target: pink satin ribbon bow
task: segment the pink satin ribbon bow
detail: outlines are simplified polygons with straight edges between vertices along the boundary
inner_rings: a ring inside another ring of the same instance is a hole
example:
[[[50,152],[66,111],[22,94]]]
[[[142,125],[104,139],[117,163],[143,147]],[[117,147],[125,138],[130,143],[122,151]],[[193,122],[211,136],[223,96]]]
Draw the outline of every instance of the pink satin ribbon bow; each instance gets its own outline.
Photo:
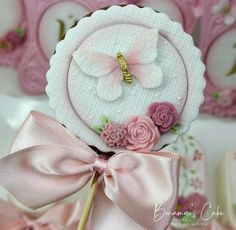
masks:
[[[16,138],[11,150],[11,154],[5,157],[0,160],[0,184],[16,197],[20,201],[27,206],[33,208],[38,208],[66,197],[82,189],[89,181],[96,171],[101,172],[101,177],[92,211],[90,229],[97,230],[119,230],[123,229],[136,230],[165,230],[173,217],[168,213],[175,210],[178,188],[178,179],[179,175],[180,159],[178,155],[165,152],[139,153],[123,150],[118,152],[107,160],[100,159],[98,154],[55,120],[47,116],[37,112],[32,112],[26,120]]]
[[[0,230],[72,230],[76,229],[79,222],[79,216],[82,212],[80,202],[76,202],[75,204],[59,204],[52,207],[42,215],[37,218],[33,218],[29,216],[19,209],[18,209],[12,204],[6,201],[0,200]]]

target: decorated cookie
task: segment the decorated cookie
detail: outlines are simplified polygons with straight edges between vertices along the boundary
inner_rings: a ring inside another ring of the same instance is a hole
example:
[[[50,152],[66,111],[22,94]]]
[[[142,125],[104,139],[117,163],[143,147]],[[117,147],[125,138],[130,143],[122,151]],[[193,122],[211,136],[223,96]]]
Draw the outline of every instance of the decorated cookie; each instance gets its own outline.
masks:
[[[201,109],[204,112],[210,113],[222,117],[236,117],[236,44],[236,0],[223,0],[215,1],[211,1],[205,1],[205,11],[202,21],[202,34],[200,46],[203,52],[203,57],[206,67],[206,74],[207,86],[205,92],[205,101]]]
[[[2,24],[1,22],[0,35],[0,65],[12,65],[16,64],[16,60],[20,55],[23,51],[23,47],[24,47],[27,35],[26,21],[26,17],[25,8],[23,2],[19,0],[15,1],[14,0],[11,0],[4,2],[3,6],[0,8],[1,18]]]
[[[48,69],[48,63],[51,56],[54,52],[56,45],[64,36],[67,30],[73,26],[82,17],[100,8],[109,6],[115,4],[126,4],[136,2],[131,0],[75,0],[53,0],[49,1],[27,0],[9,0],[4,2],[4,6],[0,10],[2,21],[0,31],[0,66],[8,66],[16,69],[20,84],[25,92],[31,94],[43,94],[45,91],[46,81],[45,76]]]
[[[129,5],[124,7],[114,6],[106,10],[100,10],[91,15],[80,20],[77,26],[68,31],[64,40],[59,43],[55,53],[50,62],[50,69],[47,74],[48,85],[47,90],[51,106],[56,112],[58,120],[70,129],[89,145],[94,146],[103,151],[111,151],[119,149],[142,151],[158,150],[167,144],[174,142],[177,138],[188,130],[191,123],[197,116],[199,107],[203,100],[203,90],[205,83],[203,78],[204,66],[200,60],[200,52],[193,44],[192,38],[184,32],[180,24],[172,21],[164,14],[155,12],[152,8],[140,8],[134,5]]]
[[[191,33],[197,21],[198,17],[202,15],[202,2],[204,1],[196,1],[192,0],[188,1],[184,0],[141,0],[137,2],[138,5],[143,6],[148,6],[160,12],[166,13],[172,20],[180,22],[186,32]]]
[[[220,164],[217,172],[219,176],[218,175],[217,184],[216,182],[217,188],[216,187],[218,202],[219,203],[221,208],[224,212],[224,215],[220,218],[222,218],[222,223],[234,229],[236,228],[236,186],[235,182],[236,174],[236,151],[234,150],[227,153],[224,158],[221,162]]]
[[[173,151],[181,153],[182,158],[182,162],[180,171],[179,190],[179,197],[177,202],[176,213],[175,217],[172,222],[172,226],[178,229],[185,229],[189,227],[189,225],[199,226],[207,223],[202,223],[201,217],[207,210],[206,185],[205,154],[203,149],[201,146],[193,136],[186,135],[181,137],[177,143],[168,146],[165,150],[173,152]]]

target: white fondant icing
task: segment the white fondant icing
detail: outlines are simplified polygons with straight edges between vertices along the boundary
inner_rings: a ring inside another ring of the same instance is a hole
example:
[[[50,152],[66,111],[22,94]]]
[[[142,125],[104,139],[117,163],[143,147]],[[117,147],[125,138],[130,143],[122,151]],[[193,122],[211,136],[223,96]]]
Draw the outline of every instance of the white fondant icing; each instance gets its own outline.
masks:
[[[40,44],[44,53],[48,59],[53,54],[56,45],[60,39],[61,27],[61,26],[64,27],[65,32],[72,27],[70,26],[74,25],[74,24],[76,20],[81,18],[89,13],[89,10],[87,9],[83,6],[82,5],[72,1],[61,1],[57,3],[48,8],[46,12],[43,15],[39,25],[39,38]]]
[[[172,21],[165,15],[161,13],[157,13],[153,10],[149,8],[141,8],[133,5],[129,5],[125,7],[114,6],[106,10],[100,10],[93,13],[91,17],[86,17],[80,20],[77,26],[69,31],[64,40],[57,45],[56,53],[52,58],[50,62],[51,67],[47,75],[49,83],[47,89],[50,100],[50,104],[56,111],[58,120],[63,123],[83,140],[91,145],[95,145],[103,151],[108,151],[113,150],[105,145],[98,134],[91,127],[100,123],[99,116],[104,115],[116,122],[123,123],[130,115],[145,115],[147,111],[147,107],[153,102],[160,101],[158,102],[166,101],[171,103],[176,106],[177,110],[181,114],[180,121],[182,125],[178,131],[177,135],[169,132],[162,136],[155,149],[160,149],[163,145],[171,143],[175,141],[177,137],[187,131],[191,123],[197,116],[199,107],[203,100],[203,90],[205,83],[203,78],[204,66],[200,60],[200,51],[193,44],[192,38],[183,32],[181,25]],[[79,67],[73,59],[72,54],[86,41],[87,45],[91,43],[94,49],[104,52],[111,53],[118,49],[126,50],[132,45],[137,35],[150,28],[157,28],[160,32],[159,37],[158,48],[159,56],[163,58],[162,62],[157,64],[161,67],[163,74],[163,82],[160,88],[152,89],[144,89],[136,80],[131,86],[123,83],[122,87],[123,93],[121,97],[112,102],[106,102],[98,97],[96,91],[97,80],[92,77],[88,77]],[[117,26],[118,30],[113,30],[111,26]],[[95,118],[93,120],[87,119],[91,116]],[[78,76],[72,76],[75,71]],[[159,98],[154,97],[158,92]],[[177,100],[181,96],[184,100]],[[117,109],[121,111],[117,114]],[[163,45],[166,40],[167,44]],[[94,88],[91,92],[90,88]]]
[[[236,56],[236,28],[233,28],[226,32],[216,39],[209,49],[206,60],[207,72],[211,82],[216,86],[220,88],[227,88],[225,89],[232,88],[236,89],[236,73],[229,75],[229,73],[232,68],[235,64]]]

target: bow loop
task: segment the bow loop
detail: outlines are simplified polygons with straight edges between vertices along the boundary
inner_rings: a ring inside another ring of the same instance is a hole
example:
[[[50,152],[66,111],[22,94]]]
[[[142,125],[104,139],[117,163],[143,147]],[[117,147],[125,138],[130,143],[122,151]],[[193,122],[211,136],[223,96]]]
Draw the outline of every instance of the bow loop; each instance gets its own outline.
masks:
[[[0,183],[20,201],[27,206],[35,209],[64,198],[77,192],[87,184],[95,172],[103,174],[101,178],[97,193],[95,200],[92,222],[92,230],[103,230],[110,229],[111,226],[117,225],[114,229],[130,229],[139,230],[143,229],[156,230],[162,230],[166,229],[171,219],[171,215],[165,215],[175,209],[178,187],[178,179],[180,163],[180,159],[177,155],[163,152],[147,153],[140,153],[128,151],[120,151],[107,160],[99,157],[93,149],[80,140],[64,127],[54,120],[40,113],[32,112],[22,127],[13,145],[11,154],[1,159],[0,160]],[[158,206],[163,213],[160,219],[155,218],[156,208]]]

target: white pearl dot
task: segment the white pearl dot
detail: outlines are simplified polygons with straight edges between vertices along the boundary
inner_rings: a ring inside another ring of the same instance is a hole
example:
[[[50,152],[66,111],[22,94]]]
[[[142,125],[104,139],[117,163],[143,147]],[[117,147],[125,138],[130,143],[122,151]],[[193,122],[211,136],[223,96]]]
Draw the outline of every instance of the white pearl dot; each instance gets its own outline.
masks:
[[[91,116],[89,116],[89,119],[92,120],[94,118]]]
[[[159,58],[158,61],[161,62],[163,61],[163,58]]]
[[[178,97],[178,100],[182,100],[182,97]]]
[[[73,73],[73,76],[76,77],[76,73]]]
[[[156,97],[159,97],[159,94],[155,94]]]
[[[178,76],[175,74],[174,73],[173,78],[176,78]]]
[[[119,110],[117,110],[117,113],[121,113],[121,111]]]
[[[91,85],[88,89],[91,90],[92,90],[92,89]]]
[[[163,40],[163,44],[166,45],[169,43],[165,40],[164,42]]]

